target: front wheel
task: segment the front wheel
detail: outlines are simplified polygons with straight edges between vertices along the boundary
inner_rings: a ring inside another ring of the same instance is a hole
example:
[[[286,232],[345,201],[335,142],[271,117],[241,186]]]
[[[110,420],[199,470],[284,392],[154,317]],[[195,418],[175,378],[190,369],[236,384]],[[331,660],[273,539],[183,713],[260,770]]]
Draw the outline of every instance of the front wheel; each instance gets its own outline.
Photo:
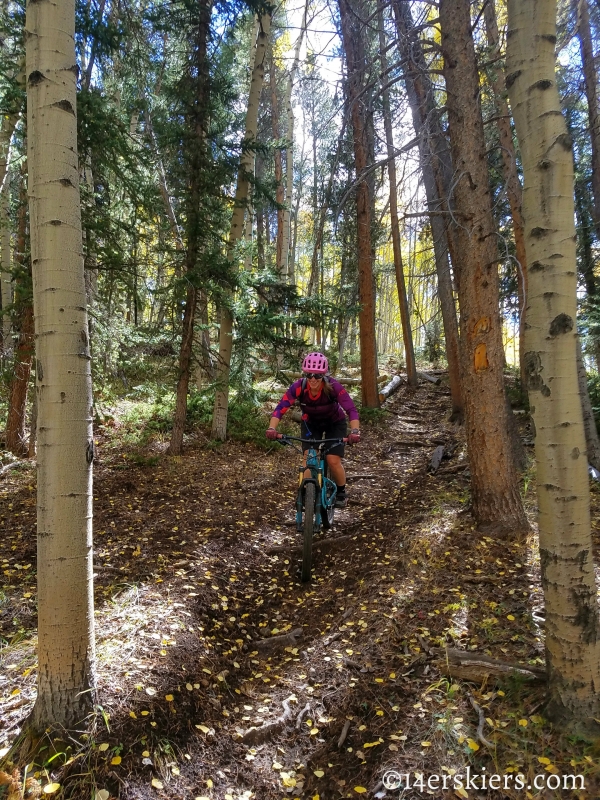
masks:
[[[302,582],[307,582],[311,579],[312,557],[312,550],[314,527],[316,495],[314,483],[306,483],[304,489],[304,514],[303,537],[303,549],[301,575]]]
[[[335,508],[335,502],[332,501],[332,496],[335,490],[335,485],[330,481],[329,465],[326,463],[325,470],[327,504],[326,508],[322,508],[322,520],[324,529],[328,530],[333,527]]]

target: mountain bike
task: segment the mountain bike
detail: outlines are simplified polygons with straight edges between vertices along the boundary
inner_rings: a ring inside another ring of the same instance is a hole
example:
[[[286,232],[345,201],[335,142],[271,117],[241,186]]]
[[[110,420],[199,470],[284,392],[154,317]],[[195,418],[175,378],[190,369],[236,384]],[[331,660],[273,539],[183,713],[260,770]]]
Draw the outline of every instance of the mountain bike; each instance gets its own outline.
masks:
[[[279,434],[277,439],[281,444],[291,446],[302,455],[303,451],[294,442],[308,443],[312,446],[306,451],[306,465],[299,468],[299,486],[296,498],[296,531],[303,533],[303,540],[301,578],[302,582],[308,582],[311,576],[313,536],[322,529],[329,529],[333,526],[337,488],[336,483],[330,478],[326,456],[332,447],[347,442],[348,438],[322,439],[305,439]],[[310,471],[310,477],[305,477],[306,471]]]

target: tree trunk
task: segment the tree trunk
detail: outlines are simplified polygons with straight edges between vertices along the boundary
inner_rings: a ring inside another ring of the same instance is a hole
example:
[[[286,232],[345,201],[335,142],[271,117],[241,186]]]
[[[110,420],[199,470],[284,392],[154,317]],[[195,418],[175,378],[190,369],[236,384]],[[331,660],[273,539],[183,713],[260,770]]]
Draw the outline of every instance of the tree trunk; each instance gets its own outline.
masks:
[[[274,154],[274,175],[276,186],[277,218],[276,247],[276,272],[280,279],[284,278],[285,270],[284,227],[284,213],[283,206],[285,199],[285,191],[283,183],[282,158],[281,148],[277,147]],[[275,62],[273,50],[271,47],[270,80],[271,112],[272,130],[273,140],[278,141],[280,137],[279,126],[279,105],[277,93]]]
[[[168,451],[170,455],[180,455],[183,447],[183,437],[187,412],[187,400],[191,371],[195,317],[199,288],[198,263],[200,255],[201,229],[201,179],[207,156],[205,138],[208,92],[208,71],[207,52],[212,4],[212,0],[204,0],[197,6],[198,12],[195,46],[193,57],[196,76],[195,96],[188,123],[193,133],[193,141],[189,158],[190,182],[187,222],[187,247],[185,257],[185,270],[188,283],[182,330],[174,420]]]
[[[18,266],[15,279],[14,312],[18,334],[13,365],[13,373],[10,384],[6,432],[6,448],[16,455],[25,456],[28,450],[25,433],[26,410],[32,359],[34,352],[34,330],[31,279],[31,261],[27,254],[27,191],[26,187],[27,165],[25,160],[22,165],[22,177],[17,218],[17,233],[15,255],[15,261]]]
[[[600,472],[600,442],[594,416],[587,383],[587,376],[582,354],[581,341],[578,337],[577,342],[577,367],[578,385],[581,401],[586,444],[587,458],[588,462]]]
[[[27,108],[30,229],[36,340],[36,390],[38,397],[38,504],[37,508],[38,636],[38,694],[29,724],[36,733],[55,728],[71,730],[85,727],[95,704],[95,659],[92,572],[92,465],[94,449],[92,427],[92,395],[80,210],[76,107],[75,4],[70,0],[59,3],[28,3],[26,20]]]
[[[244,235],[244,215],[249,189],[249,175],[253,160],[253,152],[247,148],[256,139],[260,96],[263,84],[265,55],[269,34],[271,18],[268,13],[261,16],[255,52],[246,119],[245,146],[243,150],[238,173],[236,191],[227,249],[227,256],[229,260],[233,259],[236,245]],[[219,341],[219,358],[217,366],[215,401],[213,414],[212,435],[214,439],[224,441],[227,433],[230,370],[233,340],[233,316],[230,308],[224,304],[221,310]]]
[[[301,45],[305,33],[308,7],[308,0],[306,0],[304,8],[300,32],[296,41],[294,52],[294,59],[287,76],[284,102],[287,121],[286,168],[285,207],[283,214],[283,271],[289,283],[294,273],[293,265],[289,267],[290,253],[291,227],[291,214],[293,195],[294,138],[294,117],[292,103],[292,95],[294,82],[298,67]]]
[[[451,169],[451,159],[434,100],[434,93],[420,41],[415,31],[409,3],[394,0],[393,7],[396,19],[400,54],[406,65],[404,76],[415,132],[419,138],[420,162],[430,218],[438,284],[438,290],[445,338],[452,406],[452,420],[461,421],[464,412],[460,375],[457,314],[455,305],[449,259],[451,254],[455,267],[456,250],[450,253],[450,232],[442,214],[447,210],[446,196]]]
[[[11,250],[11,238],[9,212],[10,200],[10,187],[7,181],[0,197],[1,228],[0,233],[1,260],[0,277],[0,288],[2,315],[2,354],[6,357],[11,357],[13,350],[11,315],[9,309],[12,303]]]
[[[398,214],[397,187],[397,178],[389,92],[384,83],[381,90],[382,94],[383,115],[388,159],[388,176],[390,188],[390,218],[394,263],[406,362],[407,380],[409,385],[415,388],[418,384],[412,335],[402,258]],[[382,77],[387,75],[386,41],[382,0],[378,0],[378,16],[381,68]]]
[[[589,14],[588,0],[577,0],[576,5],[578,17],[577,21],[585,91],[588,109],[589,129],[591,148],[591,178],[593,198],[593,215],[597,236],[600,236],[600,110],[597,85],[598,80],[595,63]]]
[[[198,290],[194,285],[188,285],[183,322],[182,339],[179,360],[179,375],[176,393],[176,400],[172,432],[168,452],[172,455],[180,455],[183,447],[183,437],[187,413],[187,400],[191,370],[191,364],[193,345],[195,315],[197,303]]]
[[[521,384],[525,388],[525,378],[523,361],[525,324],[524,313],[527,294],[527,268],[524,227],[522,213],[522,189],[518,175],[515,152],[513,142],[508,104],[505,97],[504,76],[501,69],[492,64],[489,72],[490,80],[494,94],[496,122],[501,150],[503,174],[507,198],[511,209],[517,266],[517,289],[519,308],[519,357]],[[494,0],[488,0],[484,6],[484,17],[488,42],[492,50],[490,60],[499,55],[500,46]]]
[[[548,677],[548,717],[567,725],[582,726],[588,720],[600,717],[600,646],[597,599],[593,563],[585,435],[581,407],[577,391],[576,352],[577,275],[575,245],[572,144],[561,111],[555,75],[556,0],[508,0],[507,82],[522,158],[524,178],[523,206],[529,274],[525,360],[531,409],[535,426],[539,520],[540,557],[545,601],[546,654]]]
[[[377,360],[375,326],[375,295],[373,283],[372,247],[371,238],[371,201],[367,179],[364,174],[368,164],[368,146],[363,94],[366,62],[362,39],[364,32],[361,16],[348,0],[338,0],[340,13],[342,37],[348,72],[347,88],[353,131],[355,166],[357,179],[356,196],[357,222],[357,250],[359,281],[359,298],[361,306],[359,314],[361,372],[363,380],[361,391],[362,405],[368,408],[379,408],[379,399],[377,384]]]
[[[466,432],[471,474],[473,513],[479,526],[492,529],[499,534],[522,532],[528,528],[522,504],[510,445],[503,373],[504,357],[501,320],[499,310],[498,254],[487,168],[486,150],[480,104],[477,66],[472,34],[468,0],[440,0],[440,16],[452,160],[455,172],[453,202],[453,213],[459,224],[453,224],[453,237],[462,260],[458,274],[458,291],[461,316],[460,331],[461,374],[465,409]]]
[[[15,349],[13,373],[9,390],[9,402],[5,438],[6,449],[18,456],[26,456],[28,452],[28,447],[25,429],[27,399],[34,345],[33,307],[29,298],[20,310],[19,333]]]

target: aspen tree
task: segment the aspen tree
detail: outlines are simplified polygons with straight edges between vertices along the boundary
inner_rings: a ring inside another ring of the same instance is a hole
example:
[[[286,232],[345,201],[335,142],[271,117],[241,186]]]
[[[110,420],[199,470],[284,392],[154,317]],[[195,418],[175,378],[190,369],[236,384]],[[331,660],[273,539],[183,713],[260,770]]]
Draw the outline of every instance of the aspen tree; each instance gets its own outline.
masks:
[[[298,68],[301,46],[305,31],[307,22],[308,0],[306,0],[304,8],[300,32],[295,45],[293,62],[287,76],[285,92],[284,105],[287,123],[286,166],[285,199],[286,203],[283,213],[283,242],[282,246],[283,256],[283,271],[289,283],[293,273],[293,266],[289,267],[291,228],[291,213],[293,193],[294,140],[294,116],[292,104],[292,95],[294,83]]]
[[[58,726],[71,729],[81,726],[94,704],[95,668],[92,569],[92,399],[80,208],[76,109],[75,4],[72,0],[56,3],[42,0],[28,3],[26,19],[26,54],[29,199],[36,347],[36,389],[38,400],[38,496],[37,513],[38,545],[38,693],[30,723],[35,732]]]
[[[234,260],[236,248],[244,234],[244,219],[249,190],[249,178],[254,162],[253,146],[257,135],[259,101],[264,80],[265,56],[269,35],[271,19],[270,14],[266,13],[261,16],[254,54],[253,66],[246,117],[246,127],[242,155],[238,172],[236,190],[227,248],[228,260]],[[215,400],[213,413],[212,438],[225,441],[227,433],[230,367],[233,348],[233,315],[231,309],[224,305],[221,310]]]
[[[508,0],[507,83],[522,158],[524,182],[523,205],[529,278],[524,357],[531,410],[535,428],[540,556],[545,603],[545,623],[549,702],[547,714],[553,719],[578,726],[600,715],[600,644],[597,601],[592,548],[585,436],[577,382],[576,351],[577,272],[574,218],[572,145],[561,110],[555,75],[556,0]]]
[[[390,195],[390,220],[394,263],[404,345],[407,377],[407,383],[415,388],[418,384],[413,343],[402,256],[399,223],[398,217],[397,178],[389,90],[385,84],[385,77],[388,72],[388,66],[386,54],[386,40],[384,22],[384,13],[382,0],[378,0],[378,16],[382,85],[381,89],[384,123],[388,160],[387,164]],[[382,347],[384,353],[388,348]]]

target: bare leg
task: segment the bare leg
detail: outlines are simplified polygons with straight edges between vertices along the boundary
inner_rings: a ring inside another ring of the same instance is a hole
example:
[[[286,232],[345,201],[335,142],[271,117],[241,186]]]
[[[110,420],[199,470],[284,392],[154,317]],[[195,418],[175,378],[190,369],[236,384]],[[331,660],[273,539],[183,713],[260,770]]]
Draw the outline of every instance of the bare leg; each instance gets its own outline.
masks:
[[[328,454],[326,458],[329,468],[330,476],[338,486],[344,486],[346,482],[346,476],[341,457],[336,455]]]

